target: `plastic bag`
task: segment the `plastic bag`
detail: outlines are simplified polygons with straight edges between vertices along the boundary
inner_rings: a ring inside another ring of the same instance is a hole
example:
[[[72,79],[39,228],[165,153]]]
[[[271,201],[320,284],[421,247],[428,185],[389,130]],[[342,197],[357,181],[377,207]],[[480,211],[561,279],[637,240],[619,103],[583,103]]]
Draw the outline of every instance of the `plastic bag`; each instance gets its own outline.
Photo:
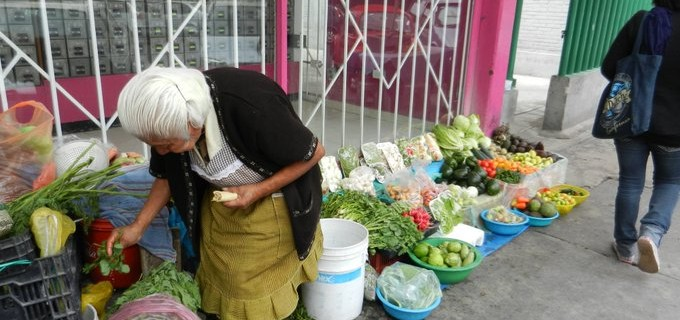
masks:
[[[333,156],[324,156],[319,162],[320,167],[322,175],[322,189],[323,193],[332,192],[337,191],[339,183],[342,178],[342,174],[339,167],[335,157]]]
[[[377,288],[388,301],[397,306],[409,309],[422,309],[431,306],[442,294],[440,283],[434,271],[400,262],[396,262],[395,264],[385,267],[377,280]]]
[[[420,161],[424,162],[428,165],[432,160],[432,156],[431,156],[424,136],[422,135],[410,139],[406,138],[398,138],[395,142],[398,147],[401,154],[404,162],[406,166],[410,166],[416,161]]]
[[[105,314],[105,310],[106,304],[111,297],[113,293],[113,286],[111,282],[107,281],[101,281],[95,284],[89,284],[82,289],[81,298],[81,311],[84,312],[88,304],[92,305],[96,310],[98,315],[101,317]]]
[[[71,218],[60,212],[44,207],[42,207],[35,210],[30,216],[31,227],[36,243],[40,250],[40,257],[45,257],[58,254],[64,246],[69,236],[75,232],[75,223]]]
[[[378,274],[375,268],[373,268],[370,264],[366,263],[364,269],[365,267],[364,286],[364,299],[368,301],[376,301],[376,296],[375,291],[377,282]]]
[[[376,144],[377,148],[382,152],[384,157],[388,164],[389,168],[392,172],[396,172],[402,170],[406,168],[401,154],[396,144],[389,142],[382,142]]]
[[[419,192],[421,196],[422,200],[422,205],[429,206],[429,203],[435,198],[442,192],[448,189],[448,186],[444,185],[437,185],[427,172],[423,166],[412,166],[414,179],[418,184],[419,188]]]
[[[52,136],[53,116],[45,106],[35,101],[27,101],[16,104],[0,115],[0,163],[4,163],[0,170],[0,203],[8,203],[23,194],[32,190],[34,182],[43,172],[43,168],[52,161]],[[46,172],[40,184],[44,185],[47,180],[49,176]]]
[[[353,170],[349,173],[349,177],[342,179],[339,183],[340,189],[358,191],[374,196],[376,195],[376,191],[373,184],[374,180],[376,179],[375,170],[366,166],[359,166]]]
[[[385,177],[391,172],[383,153],[379,148],[378,150],[377,144],[373,142],[364,143],[361,147],[361,153],[363,157],[363,160],[366,164],[368,166],[376,171],[376,178],[379,182],[383,182]]]
[[[392,174],[386,178],[384,183],[386,192],[391,199],[408,203],[412,209],[423,205],[423,199],[420,193],[420,183],[415,178],[413,173],[409,168]]]
[[[360,166],[359,151],[354,146],[349,145],[338,148],[338,156],[340,164],[341,169],[344,177],[349,177],[351,171]]]
[[[123,305],[112,315],[107,319],[112,320],[155,319],[180,320],[200,320],[200,318],[188,308],[169,295],[163,294],[154,294],[129,302]]]

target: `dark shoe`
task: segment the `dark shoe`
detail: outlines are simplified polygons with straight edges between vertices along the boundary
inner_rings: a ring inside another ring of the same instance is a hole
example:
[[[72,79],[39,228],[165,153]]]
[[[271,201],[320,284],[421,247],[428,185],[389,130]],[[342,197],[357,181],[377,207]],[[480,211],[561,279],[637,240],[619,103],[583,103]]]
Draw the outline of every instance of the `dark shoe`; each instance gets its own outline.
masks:
[[[655,273],[659,272],[660,267],[660,263],[658,254],[658,250],[657,246],[652,239],[646,236],[641,236],[638,240],[637,244],[640,255],[640,259],[638,263],[638,268],[642,271],[649,273]]]
[[[616,255],[618,260],[624,263],[632,265],[637,265],[637,251],[635,246],[631,246],[619,245],[615,240],[612,244],[612,248]]]

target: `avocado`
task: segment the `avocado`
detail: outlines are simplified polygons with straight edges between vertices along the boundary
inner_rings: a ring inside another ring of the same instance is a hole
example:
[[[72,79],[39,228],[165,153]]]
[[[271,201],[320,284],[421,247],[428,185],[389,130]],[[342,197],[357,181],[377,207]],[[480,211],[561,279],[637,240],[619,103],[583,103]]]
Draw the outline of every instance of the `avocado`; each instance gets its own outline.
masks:
[[[478,166],[472,171],[476,173],[480,176],[480,177],[485,178],[487,177],[488,173],[482,168]]]
[[[445,162],[440,169],[441,177],[446,180],[450,180],[453,177],[454,167],[450,166],[449,164]]]
[[[472,172],[468,174],[467,179],[467,184],[472,186],[476,186],[482,181],[482,177],[480,177],[476,172]]]
[[[497,180],[493,179],[488,179],[485,185],[486,187],[486,193],[491,196],[493,196],[499,194],[501,190],[501,187]]]
[[[541,205],[539,212],[543,217],[552,217],[557,213],[557,209],[555,205],[551,202],[546,202]]]
[[[531,200],[528,205],[527,208],[529,211],[538,212],[542,206],[540,201],[539,200],[534,198],[534,199]]]
[[[453,172],[453,177],[455,180],[459,180],[466,179],[470,170],[465,167],[463,167],[461,168],[455,169]]]

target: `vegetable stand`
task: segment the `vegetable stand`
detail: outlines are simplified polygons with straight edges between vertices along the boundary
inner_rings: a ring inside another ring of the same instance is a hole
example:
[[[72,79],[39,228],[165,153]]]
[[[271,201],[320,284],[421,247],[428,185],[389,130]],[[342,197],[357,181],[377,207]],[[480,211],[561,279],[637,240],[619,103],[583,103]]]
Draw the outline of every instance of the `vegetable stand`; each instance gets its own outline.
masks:
[[[518,235],[507,237],[491,234],[484,227],[479,215],[483,211],[498,206],[509,206],[517,196],[531,197],[540,190],[565,183],[568,161],[565,157],[543,150],[544,145],[520,140],[503,127],[497,136],[485,136],[478,127],[480,121],[476,115],[455,117],[451,125],[438,124],[429,132],[413,137],[397,139],[393,142],[368,143],[358,146],[343,146],[335,154],[324,157],[320,163],[323,180],[322,218],[339,218],[358,222],[369,231],[367,257],[374,274],[380,274],[385,268],[398,262],[413,264],[407,253],[424,239],[435,237],[458,237],[457,226],[466,226],[473,236],[464,240],[477,248],[482,255],[489,254]],[[4,206],[14,221],[11,238],[22,236],[18,232],[27,230],[28,222],[27,216],[41,205],[68,212],[74,219],[89,223],[92,219],[84,213],[96,209],[98,196],[118,192],[112,189],[98,188],[102,182],[116,178],[125,162],[113,160],[114,165],[102,171],[80,172],[87,164],[72,167],[73,171],[55,180],[58,184],[49,184],[35,192],[27,192]],[[164,291],[152,283],[149,289],[139,290],[137,294],[122,295],[122,288],[113,294],[115,298],[128,297],[126,301],[142,298],[152,291]],[[183,287],[196,299],[181,302],[190,312],[195,312],[198,297],[191,281],[185,279]],[[79,206],[75,206],[70,202],[78,195],[98,195]],[[16,260],[35,260],[39,251],[33,247],[24,256],[16,255]],[[171,275],[163,264],[164,271],[154,276],[183,277],[182,275]],[[12,245],[22,249],[26,241],[12,241]],[[134,289],[140,281],[138,276],[129,285]],[[148,267],[145,274],[161,266],[156,265]],[[180,289],[178,285],[171,285],[169,291]],[[108,304],[123,303],[114,298]],[[169,292],[176,295],[186,296],[186,293]],[[486,244],[494,244],[490,250]],[[84,260],[78,262],[81,269]],[[508,147],[514,145],[513,153]]]

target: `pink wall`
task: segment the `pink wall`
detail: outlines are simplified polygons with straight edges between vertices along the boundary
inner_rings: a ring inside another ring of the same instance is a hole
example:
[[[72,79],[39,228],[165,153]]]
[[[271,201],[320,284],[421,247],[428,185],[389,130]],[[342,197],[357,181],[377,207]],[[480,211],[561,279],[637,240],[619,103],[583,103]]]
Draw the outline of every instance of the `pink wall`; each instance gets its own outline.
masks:
[[[467,70],[464,99],[464,114],[477,113],[482,121],[482,128],[488,135],[500,122],[503,104],[504,87],[509,59],[516,4],[516,0],[483,0],[474,2],[469,48],[470,53],[466,64]]]
[[[91,76],[87,77],[60,78],[55,80],[86,109],[99,121],[99,116],[96,87],[96,82],[94,77]],[[101,76],[102,82],[103,98],[105,110],[105,115],[107,118],[115,113],[118,95],[121,89],[134,74],[120,74],[118,75],[105,75]],[[7,90],[8,101],[8,105],[11,106],[19,102],[27,100],[34,100],[43,103],[48,109],[53,110],[52,99],[51,99],[49,82],[44,81],[41,85],[34,87],[27,87],[20,90]],[[74,104],[58,91],[57,92],[61,123],[68,123],[86,120],[89,120]]]
[[[100,119],[97,97],[96,84],[95,77],[89,76],[87,77],[59,78],[56,81],[87,110],[98,120]],[[108,119],[116,112],[118,96],[124,86],[134,75],[132,72],[127,74],[101,75],[105,117]],[[41,85],[7,90],[8,106],[10,107],[19,102],[29,100],[33,100],[43,103],[50,111],[54,111],[51,98],[49,82],[43,81]],[[58,91],[57,92],[61,124],[83,121],[89,121],[89,118],[84,114],[68,99]],[[260,64],[242,64],[239,68],[249,70],[260,71]],[[273,78],[275,73],[274,66],[268,63],[265,67],[265,73],[269,76]]]

